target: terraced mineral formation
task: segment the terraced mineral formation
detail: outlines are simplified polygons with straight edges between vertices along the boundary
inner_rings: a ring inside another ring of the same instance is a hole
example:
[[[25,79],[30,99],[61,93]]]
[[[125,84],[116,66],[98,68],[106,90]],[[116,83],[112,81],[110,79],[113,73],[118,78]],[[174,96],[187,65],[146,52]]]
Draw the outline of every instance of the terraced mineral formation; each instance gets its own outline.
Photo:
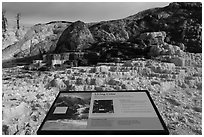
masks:
[[[116,63],[108,66],[104,65],[92,67],[80,67],[72,68],[61,71],[50,71],[40,72],[23,70],[21,67],[7,69],[3,69],[2,86],[2,103],[3,119],[2,123],[3,127],[3,134],[35,134],[56,96],[60,90],[75,91],[102,91],[109,90],[107,91],[122,90],[147,90],[149,91],[171,134],[202,134],[202,126],[201,122],[202,118],[202,81],[201,54],[190,54],[189,57],[194,59],[190,65],[187,63],[183,66],[177,66],[176,64],[150,60],[138,59],[127,61],[123,63]],[[195,59],[198,64],[193,64]]]

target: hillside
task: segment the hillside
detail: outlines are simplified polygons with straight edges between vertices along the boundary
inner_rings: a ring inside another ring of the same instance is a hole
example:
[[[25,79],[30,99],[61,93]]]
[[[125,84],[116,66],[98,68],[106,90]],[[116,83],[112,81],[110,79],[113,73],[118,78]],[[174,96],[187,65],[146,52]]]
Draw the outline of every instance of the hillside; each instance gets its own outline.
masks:
[[[68,42],[74,41],[76,50],[82,41],[90,41],[87,39],[92,38],[91,42],[92,41],[88,47],[92,45],[100,45],[101,43],[114,42],[119,43],[129,42],[144,47],[141,43],[140,34],[147,32],[152,32],[165,31],[166,35],[165,42],[178,46],[182,44],[185,46],[185,51],[193,53],[202,53],[202,39],[201,35],[202,29],[202,4],[193,2],[194,3],[171,3],[167,6],[162,8],[157,8],[149,9],[123,19],[108,21],[104,21],[96,23],[88,23],[85,31],[89,33],[84,33],[80,32],[81,34],[76,30],[76,34],[72,34],[66,31],[73,30],[69,26],[71,27],[71,22],[61,21],[55,21],[45,24],[39,24],[34,26],[29,30],[27,32],[23,38],[16,43],[7,47],[3,51],[3,59],[8,59],[13,56],[18,57],[25,57],[42,54],[53,52],[58,52],[62,47],[63,51],[70,50],[70,44],[65,43],[57,43],[59,38],[60,42],[67,37],[73,37],[71,41],[69,39]],[[69,36],[64,36],[64,29]],[[146,41],[143,41],[145,45],[150,44]],[[83,45],[83,46],[87,47],[88,43]],[[54,49],[57,48],[57,51]],[[62,32],[63,36],[61,36]],[[84,49],[83,47],[80,48]]]

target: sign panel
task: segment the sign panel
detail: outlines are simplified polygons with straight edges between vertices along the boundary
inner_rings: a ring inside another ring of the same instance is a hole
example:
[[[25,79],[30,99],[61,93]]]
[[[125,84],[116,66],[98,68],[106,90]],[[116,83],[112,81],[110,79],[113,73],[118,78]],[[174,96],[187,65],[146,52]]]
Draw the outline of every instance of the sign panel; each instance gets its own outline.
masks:
[[[151,98],[147,91],[122,91],[114,92],[60,92],[53,104],[49,112],[38,130],[38,134],[102,134],[126,134],[124,133],[133,134],[168,134],[168,131]]]

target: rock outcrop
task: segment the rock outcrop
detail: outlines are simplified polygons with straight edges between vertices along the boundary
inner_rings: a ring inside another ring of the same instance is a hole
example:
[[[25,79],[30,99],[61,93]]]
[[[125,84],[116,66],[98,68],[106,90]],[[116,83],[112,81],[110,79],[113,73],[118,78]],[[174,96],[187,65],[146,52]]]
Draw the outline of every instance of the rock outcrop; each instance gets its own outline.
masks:
[[[92,43],[94,43],[94,40],[92,35],[87,26],[84,22],[78,21],[73,23],[67,28],[66,28],[60,37],[57,43],[57,46],[55,52],[60,53],[65,52],[71,50],[83,50],[91,46]]]
[[[147,41],[149,45],[159,45],[164,44],[164,40],[166,37],[166,32],[162,31],[160,32],[152,32],[142,33],[139,38],[144,41]]]

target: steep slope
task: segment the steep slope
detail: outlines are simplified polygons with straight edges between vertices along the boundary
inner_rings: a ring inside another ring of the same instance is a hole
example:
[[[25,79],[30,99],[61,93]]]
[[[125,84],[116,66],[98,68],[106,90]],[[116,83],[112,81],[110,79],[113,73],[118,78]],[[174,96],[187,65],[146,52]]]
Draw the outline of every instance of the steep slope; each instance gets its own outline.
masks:
[[[30,29],[27,33],[24,38],[15,44],[10,46],[3,51],[3,59],[7,59],[13,57],[15,54],[15,57],[25,57],[43,54],[45,53],[54,52],[58,53],[62,52],[66,52],[68,50],[82,50],[88,48],[92,49],[91,46],[94,45],[94,47],[99,46],[102,44],[108,45],[108,43],[116,43],[112,45],[114,45],[129,42],[133,45],[137,44],[136,47],[143,48],[149,45],[148,41],[142,40],[140,38],[140,34],[148,32],[159,32],[163,31],[166,32],[166,37],[163,41],[170,44],[180,46],[178,45],[183,45],[185,51],[193,53],[202,53],[202,39],[201,35],[202,31],[202,3],[196,2],[174,2],[176,3],[171,3],[167,6],[163,8],[157,8],[149,9],[123,19],[108,21],[104,21],[97,23],[84,23],[79,21],[72,24],[72,26],[68,27],[71,23],[64,21],[59,21],[51,22],[46,24],[36,25]]]

